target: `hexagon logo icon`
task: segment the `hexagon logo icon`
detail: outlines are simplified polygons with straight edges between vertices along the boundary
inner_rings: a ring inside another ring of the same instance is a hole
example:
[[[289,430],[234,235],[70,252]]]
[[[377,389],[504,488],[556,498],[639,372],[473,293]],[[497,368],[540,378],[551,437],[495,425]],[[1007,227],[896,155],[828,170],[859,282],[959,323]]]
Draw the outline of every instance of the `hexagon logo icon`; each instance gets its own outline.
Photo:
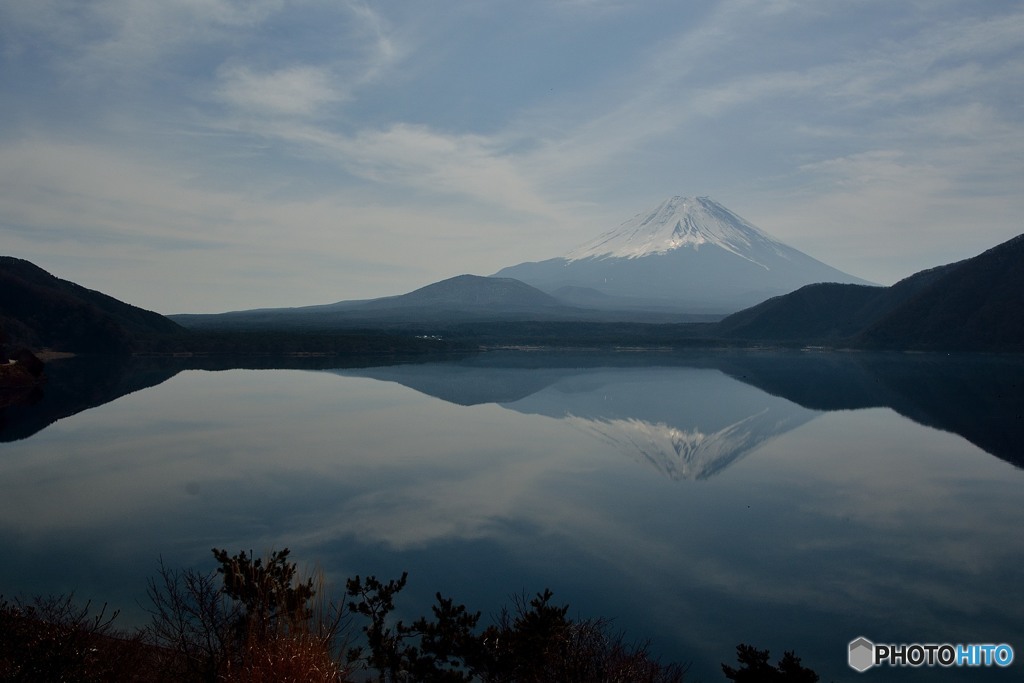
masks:
[[[848,662],[850,667],[859,672],[863,672],[870,668],[874,665],[874,644],[870,641],[863,637],[859,637],[849,643],[848,658]]]

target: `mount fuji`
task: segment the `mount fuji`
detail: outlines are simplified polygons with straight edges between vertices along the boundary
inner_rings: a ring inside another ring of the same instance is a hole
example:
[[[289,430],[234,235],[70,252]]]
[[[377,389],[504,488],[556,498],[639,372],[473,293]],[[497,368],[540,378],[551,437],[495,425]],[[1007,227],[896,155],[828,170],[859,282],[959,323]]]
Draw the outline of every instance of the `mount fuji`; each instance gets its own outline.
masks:
[[[675,196],[558,258],[520,264],[499,270],[493,277],[514,278],[546,292],[571,305],[594,308],[666,310],[720,314],[731,313],[809,284],[823,282],[873,284],[830,266],[784,244],[708,197],[691,198]]]

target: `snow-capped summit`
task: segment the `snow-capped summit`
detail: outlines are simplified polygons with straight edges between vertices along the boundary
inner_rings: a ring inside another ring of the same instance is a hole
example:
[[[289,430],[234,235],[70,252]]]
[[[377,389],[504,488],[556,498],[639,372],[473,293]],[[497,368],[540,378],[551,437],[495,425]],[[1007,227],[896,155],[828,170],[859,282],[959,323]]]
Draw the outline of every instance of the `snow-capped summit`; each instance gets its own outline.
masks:
[[[706,196],[694,198],[674,196],[651,211],[638,214],[618,227],[571,251],[565,258],[571,261],[589,258],[623,257],[634,258],[667,252],[685,247],[697,250],[708,244],[716,245],[744,258],[750,258],[757,248],[767,248],[779,254],[784,253],[784,247],[758,228]]]
[[[839,271],[779,241],[710,198],[675,196],[558,258],[512,266],[499,271],[495,276],[518,279],[575,305],[602,308],[670,309],[695,313],[731,313],[812,283],[827,282],[866,284],[871,283]]]

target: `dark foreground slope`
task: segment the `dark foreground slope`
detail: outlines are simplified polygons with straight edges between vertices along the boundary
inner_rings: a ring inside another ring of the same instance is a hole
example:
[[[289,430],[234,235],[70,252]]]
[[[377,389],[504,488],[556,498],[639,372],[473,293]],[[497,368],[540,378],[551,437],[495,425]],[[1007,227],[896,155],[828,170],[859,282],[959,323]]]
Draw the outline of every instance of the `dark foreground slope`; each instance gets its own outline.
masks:
[[[859,335],[859,344],[869,347],[888,348],[895,347],[919,349],[1024,351],[1024,234],[977,256],[940,270],[921,274],[931,276],[932,282],[896,309],[879,318]]]
[[[162,353],[267,356],[305,354],[341,355],[374,354],[378,355],[431,354],[449,352],[455,345],[440,340],[419,338],[413,331],[386,331],[372,325],[362,329],[349,329],[342,333],[315,328],[283,331],[269,326],[243,330],[222,330],[194,332],[159,314],[133,306],[101,293],[58,278],[28,261],[10,257],[0,257],[0,338],[9,349],[20,347],[120,356],[136,353]]]
[[[808,285],[784,296],[776,297],[726,318],[714,326],[713,335],[725,339],[762,342],[839,345],[862,348],[919,350],[1024,352],[1024,239],[1022,235],[970,259],[920,272],[888,288],[835,284]]]
[[[58,278],[28,261],[5,256],[0,258],[0,327],[6,331],[10,346],[20,345],[35,348],[52,348],[65,351],[103,353],[123,353],[147,347],[155,341],[182,336],[186,330],[160,314],[127,304],[104,294]]]

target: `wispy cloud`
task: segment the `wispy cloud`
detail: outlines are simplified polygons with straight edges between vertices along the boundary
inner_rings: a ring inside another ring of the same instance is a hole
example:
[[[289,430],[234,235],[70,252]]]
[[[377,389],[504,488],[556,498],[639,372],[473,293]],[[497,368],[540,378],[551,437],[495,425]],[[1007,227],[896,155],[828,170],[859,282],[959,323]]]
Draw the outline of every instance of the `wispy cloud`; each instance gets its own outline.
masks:
[[[172,0],[156,3],[139,0],[96,0],[87,4],[70,0],[40,0],[32,3],[9,3],[0,15],[10,27],[14,45],[21,50],[28,50],[28,43],[42,40],[48,57],[62,70],[79,78],[106,78],[136,74],[151,68],[170,53],[190,46],[231,41],[232,32],[250,29],[271,17],[284,6],[284,0],[253,0],[249,2],[236,2],[232,0]]]
[[[256,113],[279,114],[313,114],[321,105],[339,100],[343,96],[333,87],[331,75],[327,69],[309,66],[297,66],[277,69],[268,73],[255,73],[245,66],[228,66],[220,69],[218,74],[221,85],[217,92],[220,98],[234,106]]]
[[[894,279],[927,258],[939,259],[1011,236],[1024,205],[1018,189],[1024,173],[1024,122],[1018,95],[1024,88],[1024,12],[1014,3],[824,3],[799,0],[632,4],[609,0],[493,4],[454,1],[447,12],[357,0],[170,0],[156,4],[139,0],[39,0],[0,4],[0,179],[0,227],[7,243],[27,254],[56,253],[54,244],[87,243],[94,258],[113,241],[125,240],[151,264],[176,249],[204,269],[213,266],[197,246],[242,250],[258,270],[275,249],[291,283],[309,259],[333,253],[351,265],[352,278],[331,280],[338,297],[392,294],[457,272],[491,272],[513,261],[559,255],[671,193],[710,193],[754,222],[822,259],[874,279]],[[325,297],[312,286],[292,290],[295,303]],[[968,219],[974,233],[956,228]],[[169,291],[153,286],[154,300]]]

